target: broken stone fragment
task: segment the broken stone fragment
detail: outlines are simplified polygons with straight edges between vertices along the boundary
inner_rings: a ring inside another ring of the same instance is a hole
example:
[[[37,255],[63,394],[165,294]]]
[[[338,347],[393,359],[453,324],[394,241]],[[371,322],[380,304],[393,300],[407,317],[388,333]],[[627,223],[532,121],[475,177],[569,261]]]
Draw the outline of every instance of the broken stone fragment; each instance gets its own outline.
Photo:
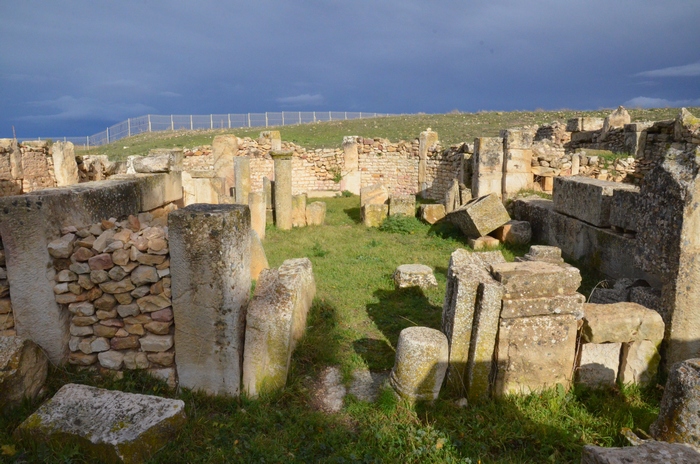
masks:
[[[48,359],[41,348],[30,340],[15,336],[0,336],[0,411],[17,406],[21,404],[24,398],[35,398],[43,386],[47,376],[48,368]]]
[[[650,433],[656,440],[688,444],[697,449],[700,445],[700,417],[697,413],[700,409],[700,359],[694,358],[674,364],[670,370],[660,405],[660,410],[658,418],[650,427]]]
[[[422,220],[430,224],[434,224],[445,217],[445,213],[446,214],[444,205],[440,204],[428,204],[420,206],[420,216]]]
[[[404,264],[397,267],[392,277],[396,288],[418,287],[423,288],[437,287],[437,282],[433,274],[433,270],[428,266],[420,264]]]

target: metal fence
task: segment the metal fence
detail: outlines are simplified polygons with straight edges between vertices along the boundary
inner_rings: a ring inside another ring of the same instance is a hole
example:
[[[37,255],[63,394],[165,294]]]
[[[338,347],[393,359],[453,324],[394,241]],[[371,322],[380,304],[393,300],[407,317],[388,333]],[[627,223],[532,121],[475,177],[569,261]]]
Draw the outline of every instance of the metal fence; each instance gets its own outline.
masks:
[[[58,137],[45,139],[69,141],[76,145],[91,147],[107,144],[128,137],[148,132],[207,129],[224,129],[254,127],[266,127],[292,125],[328,121],[373,118],[389,116],[389,114],[358,112],[327,112],[277,112],[234,114],[188,115],[146,115],[126,120],[106,128],[106,130],[90,136],[82,137]],[[22,141],[37,139],[22,139]]]

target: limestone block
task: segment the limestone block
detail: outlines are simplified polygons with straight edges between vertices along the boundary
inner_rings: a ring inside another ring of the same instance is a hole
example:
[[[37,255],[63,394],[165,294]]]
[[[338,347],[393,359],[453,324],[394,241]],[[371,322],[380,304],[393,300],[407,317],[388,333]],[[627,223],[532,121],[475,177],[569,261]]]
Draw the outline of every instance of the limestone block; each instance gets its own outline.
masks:
[[[522,259],[516,259],[516,261],[543,261],[556,264],[565,262],[564,261],[561,255],[561,249],[555,246],[539,245],[531,245],[529,252],[522,257]]]
[[[264,240],[265,236],[266,222],[266,206],[264,194],[263,192],[251,192],[248,197],[248,202],[251,215],[251,227],[257,234],[260,240]]]
[[[317,201],[311,203],[307,205],[306,210],[306,224],[310,226],[319,226],[324,225],[326,213],[326,202]]]
[[[576,382],[592,388],[615,385],[617,379],[620,362],[620,357],[621,343],[583,343],[581,347],[580,361],[577,370]]]
[[[448,215],[449,219],[460,228],[467,237],[476,238],[486,235],[509,221],[510,217],[505,208],[496,194],[490,194],[471,201]]]
[[[506,262],[500,251],[477,253],[471,253],[463,249],[459,249],[452,253],[448,267],[446,293],[443,307],[441,328],[443,333],[447,336],[450,349],[448,383],[451,388],[462,394],[466,394],[470,348],[476,310],[479,303],[478,293],[479,283],[489,283],[493,281],[488,271],[491,264]]]
[[[251,285],[250,270],[250,214],[247,206],[237,205],[213,205],[195,204],[168,214],[172,301],[175,324],[175,341],[180,385],[212,394],[238,395],[241,381],[241,362],[245,321],[245,310]]]
[[[363,206],[361,210],[362,216],[363,224],[368,227],[377,227],[381,225],[384,220],[388,215],[389,206],[385,204],[374,204],[370,203]]]
[[[381,183],[376,184],[364,187],[360,191],[360,206],[362,207],[368,204],[382,204],[386,203],[389,197],[389,193],[386,187]]]
[[[410,217],[415,217],[416,209],[416,199],[415,195],[399,195],[393,194],[389,200],[389,216],[402,215]]]
[[[434,224],[445,217],[445,206],[441,204],[425,204],[420,206],[419,213],[422,220],[430,224]]]
[[[543,315],[564,314],[571,314],[579,316],[583,313],[583,305],[586,300],[584,295],[576,293],[572,295],[565,295],[531,298],[503,299],[501,315],[502,318],[511,318]]]
[[[503,294],[503,286],[492,280],[479,283],[477,294],[477,301],[475,309],[472,336],[470,342],[469,361],[467,367],[467,389],[469,401],[474,401],[488,398],[491,391],[494,352],[499,328],[499,315],[501,311],[501,302]]]
[[[251,177],[250,158],[246,156],[236,156],[234,159],[234,175],[235,197],[235,203],[238,204],[248,205],[249,203],[248,197],[251,189]]]
[[[444,334],[439,331],[425,327],[409,327],[400,332],[396,350],[396,357],[394,366],[391,373],[389,382],[396,392],[410,401],[426,400],[431,401],[437,399],[447,369],[449,352],[447,339]]]
[[[255,230],[251,230],[250,238],[251,242],[250,248],[251,252],[250,261],[250,271],[252,280],[257,280],[263,269],[270,269],[262,243]]]
[[[527,149],[531,148],[533,143],[536,132],[535,128],[519,128],[517,129],[509,129],[501,130],[499,135],[504,141],[504,146],[507,150],[520,149]]]
[[[502,196],[503,180],[503,172],[498,172],[496,173],[474,174],[472,180],[472,194],[476,197],[480,197],[491,194],[496,194],[499,198]]]
[[[610,211],[614,190],[638,190],[634,185],[581,177],[555,177],[554,182],[554,188],[553,199],[555,211],[562,213],[600,227],[610,227]]]
[[[692,358],[675,364],[671,367],[660,405],[659,418],[650,426],[650,433],[656,440],[688,444],[697,449],[700,447],[700,417],[697,413],[700,409],[700,359]]]
[[[539,261],[523,261],[508,263],[496,264],[492,266],[492,273],[495,279],[503,284],[505,288],[504,298],[510,299],[547,297],[565,295],[573,295],[581,284],[581,277],[580,272],[577,268],[567,265],[560,265]]]
[[[605,118],[602,129],[603,134],[607,132],[612,129],[619,128],[623,128],[627,124],[631,123],[631,117],[624,107],[620,106]]]
[[[660,360],[658,349],[659,342],[654,342],[647,340],[642,340],[623,344],[620,364],[619,377],[619,381],[624,384],[632,383],[641,384],[647,384],[656,381],[656,377]]]
[[[660,315],[655,311],[635,303],[625,302],[611,304],[584,304],[583,326],[581,332],[582,339],[589,343],[622,342],[628,342],[646,340],[658,341],[664,338],[664,323]]]
[[[568,132],[595,131],[602,129],[604,122],[603,118],[582,117],[580,118],[572,118],[567,121],[566,130]]]
[[[283,151],[281,152],[271,152],[274,162],[275,181],[274,186],[274,202],[275,224],[278,229],[284,230],[288,230],[292,228],[292,211],[293,207],[292,202],[292,151]]]
[[[75,157],[74,145],[70,142],[63,142],[57,141],[51,146],[51,150],[54,166],[54,171],[56,179],[56,183],[58,187],[62,187],[79,183],[79,179],[78,168]]]
[[[637,206],[637,200],[639,196],[639,191],[636,187],[635,189],[627,189],[623,190],[619,189],[614,190],[610,206],[610,212],[609,221],[611,226],[630,231],[637,231],[637,217],[638,213]]]
[[[248,309],[245,333],[245,348],[243,362],[243,388],[250,397],[255,397],[263,391],[272,391],[283,387],[286,382],[292,352],[305,331],[307,315],[315,293],[315,283],[311,262],[306,258],[286,260],[278,269],[266,270],[261,273],[257,283],[254,296]]]
[[[132,156],[128,158],[132,161],[135,172],[140,173],[154,173],[177,172],[182,171],[183,149],[151,149],[147,157],[139,156]]]
[[[502,193],[507,197],[511,197],[523,190],[532,189],[534,178],[532,173],[508,172],[503,174],[502,181]]]
[[[292,195],[292,227],[306,227],[306,212],[307,194],[300,194],[298,195]]]
[[[404,264],[397,267],[392,277],[396,288],[404,288],[417,286],[421,288],[437,287],[437,282],[433,274],[433,270],[428,266],[420,264]]]
[[[468,245],[475,251],[479,251],[489,249],[497,248],[500,244],[499,240],[491,236],[486,235],[475,239],[471,238],[468,241]]]
[[[561,384],[567,389],[570,385],[575,359],[577,323],[574,315],[567,314],[506,319],[501,319],[498,340],[497,357],[498,367],[494,394],[498,395],[527,393],[553,387],[557,384]]]
[[[461,184],[460,189],[460,206],[463,206],[473,199],[472,193],[471,189]]]
[[[480,137],[475,139],[473,160],[474,166],[474,171],[476,175],[495,173],[503,173],[504,156],[503,149],[503,138],[499,137]]]
[[[121,462],[133,463],[146,461],[170,441],[176,438],[179,430],[186,421],[183,401],[153,396],[120,392],[75,384],[67,384],[22,423],[15,432],[15,437],[26,441],[50,443],[57,441],[75,443],[82,451],[103,462]]]
[[[0,336],[0,410],[19,406],[24,398],[35,398],[43,386],[47,376],[48,368],[48,358],[37,344],[29,340],[15,336]]]
[[[584,445],[580,464],[611,464],[634,463],[657,464],[692,464],[700,462],[700,453],[686,445],[678,443],[669,443],[651,440],[647,440],[637,446],[631,446],[606,448],[593,445]]]
[[[501,226],[492,232],[491,235],[499,240],[500,242],[517,245],[523,245],[530,242],[532,235],[532,230],[529,222],[525,221],[510,220],[505,224]]]
[[[214,137],[212,144],[212,163],[216,177],[225,179],[223,189],[226,195],[229,195],[230,190],[235,184],[233,160],[238,151],[238,138],[234,135],[219,135]]]
[[[461,206],[461,201],[460,194],[459,183],[457,179],[452,179],[450,186],[445,193],[445,198],[444,207],[445,213],[449,213]]]

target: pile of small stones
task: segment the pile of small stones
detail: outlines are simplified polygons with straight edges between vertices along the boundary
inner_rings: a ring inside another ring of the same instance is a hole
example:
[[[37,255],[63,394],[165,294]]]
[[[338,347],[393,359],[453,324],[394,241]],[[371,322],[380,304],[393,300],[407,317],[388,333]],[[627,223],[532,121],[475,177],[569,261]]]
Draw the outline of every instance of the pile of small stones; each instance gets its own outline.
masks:
[[[129,369],[162,369],[172,367],[174,360],[173,337],[173,314],[171,306],[170,271],[167,220],[167,209],[156,218],[150,213],[143,213],[120,222],[113,218],[83,228],[65,227],[61,237],[49,243],[49,252],[54,259],[56,301],[71,312],[69,363],[90,367],[98,362],[101,367],[114,370]]]

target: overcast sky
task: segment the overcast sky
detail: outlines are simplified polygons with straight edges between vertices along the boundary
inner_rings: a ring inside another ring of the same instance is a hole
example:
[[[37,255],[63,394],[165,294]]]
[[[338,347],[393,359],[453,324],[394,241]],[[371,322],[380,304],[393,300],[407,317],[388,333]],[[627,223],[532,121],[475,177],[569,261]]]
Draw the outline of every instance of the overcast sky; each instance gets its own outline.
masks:
[[[88,136],[126,118],[149,114],[196,114],[280,111],[352,111],[401,113],[493,110],[576,109],[612,108],[618,106],[700,106],[700,0],[473,1],[465,0],[307,0],[303,1],[143,0],[0,0],[0,137],[11,137],[13,124],[19,137]]]

